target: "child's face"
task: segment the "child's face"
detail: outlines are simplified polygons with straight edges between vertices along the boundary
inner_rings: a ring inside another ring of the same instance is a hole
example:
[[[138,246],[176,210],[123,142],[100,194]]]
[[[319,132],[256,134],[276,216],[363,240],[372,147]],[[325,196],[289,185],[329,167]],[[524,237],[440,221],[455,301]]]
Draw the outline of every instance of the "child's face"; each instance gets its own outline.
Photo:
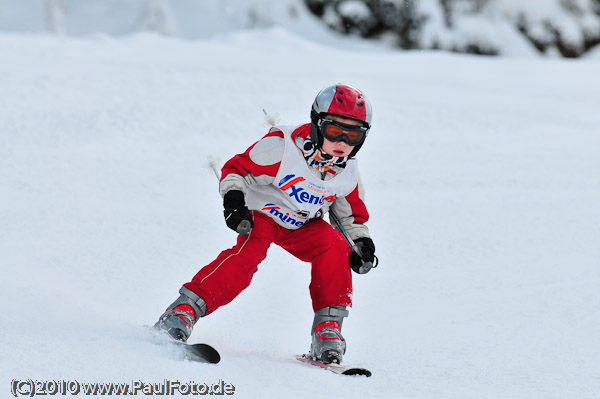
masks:
[[[332,142],[324,138],[323,141],[322,150],[326,153],[332,156],[339,157],[344,157],[349,155],[355,147],[349,145],[343,141]],[[353,119],[340,116],[336,115],[328,114],[327,118],[335,121],[343,123],[357,126],[361,126],[363,124],[361,122]]]
[[[326,153],[332,156],[337,157],[344,157],[350,154],[354,147],[347,144],[343,141],[332,142],[324,138],[323,141],[322,150]]]

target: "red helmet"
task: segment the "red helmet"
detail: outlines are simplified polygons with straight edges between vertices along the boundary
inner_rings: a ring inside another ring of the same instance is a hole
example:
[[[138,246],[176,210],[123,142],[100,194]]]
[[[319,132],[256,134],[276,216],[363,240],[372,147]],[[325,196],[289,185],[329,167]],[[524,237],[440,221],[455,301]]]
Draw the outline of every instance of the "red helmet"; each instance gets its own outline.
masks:
[[[372,112],[371,104],[361,91],[356,88],[349,85],[341,84],[337,84],[326,87],[317,94],[312,106],[312,111],[320,117],[326,113],[338,115],[358,120],[364,123],[368,129],[371,126]]]
[[[319,126],[319,120],[323,118],[326,114],[333,114],[361,121],[367,129],[365,139],[371,126],[372,114],[372,108],[369,101],[360,90],[352,86],[340,83],[323,88],[317,95],[312,105],[311,114],[312,125],[311,130],[311,140],[322,147],[323,139]],[[349,157],[355,156],[362,145],[361,143],[355,147]]]

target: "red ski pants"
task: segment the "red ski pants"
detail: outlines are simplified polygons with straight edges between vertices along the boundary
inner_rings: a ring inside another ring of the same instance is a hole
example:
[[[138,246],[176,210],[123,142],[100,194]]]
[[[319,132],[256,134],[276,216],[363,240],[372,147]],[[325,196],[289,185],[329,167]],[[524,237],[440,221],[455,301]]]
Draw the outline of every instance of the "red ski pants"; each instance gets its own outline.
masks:
[[[349,258],[350,250],[343,236],[322,219],[313,219],[296,230],[289,230],[280,226],[268,216],[253,210],[254,226],[248,236],[238,236],[237,243],[233,248],[225,250],[212,262],[201,269],[185,287],[191,290],[204,299],[207,305],[206,315],[230,302],[248,286],[261,261],[265,259],[269,247],[273,242],[301,260],[312,264],[310,290],[314,311],[331,306],[351,306],[352,280]]]

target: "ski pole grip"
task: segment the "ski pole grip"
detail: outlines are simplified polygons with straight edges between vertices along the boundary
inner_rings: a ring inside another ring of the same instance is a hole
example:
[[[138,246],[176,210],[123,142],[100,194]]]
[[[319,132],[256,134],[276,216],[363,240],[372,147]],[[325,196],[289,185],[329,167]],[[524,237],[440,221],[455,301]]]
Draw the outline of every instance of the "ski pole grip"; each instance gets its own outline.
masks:
[[[373,267],[373,262],[363,262],[362,266],[360,266],[359,270],[359,274],[365,274],[369,272]]]
[[[251,224],[249,220],[242,220],[237,227],[236,230],[240,235],[248,235],[250,232],[251,228]]]
[[[359,274],[365,274],[369,272],[372,268],[376,268],[378,265],[378,257],[374,255],[374,261],[365,262],[363,261],[361,266],[359,269]]]

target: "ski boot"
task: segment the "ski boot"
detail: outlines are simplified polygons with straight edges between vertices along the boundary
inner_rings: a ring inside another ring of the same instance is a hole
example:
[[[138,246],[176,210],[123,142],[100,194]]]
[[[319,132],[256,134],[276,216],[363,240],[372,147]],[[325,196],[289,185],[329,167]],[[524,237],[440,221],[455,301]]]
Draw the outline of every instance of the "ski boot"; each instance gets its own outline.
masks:
[[[318,310],[315,314],[312,329],[312,344],[309,354],[313,359],[321,362],[327,364],[335,363],[340,364],[343,356],[346,350],[346,343],[341,333],[342,321],[349,313],[344,306],[333,306]]]
[[[177,341],[186,342],[192,332],[194,325],[198,318],[203,317],[206,312],[206,304],[204,300],[192,291],[184,287],[179,290],[180,295],[178,299],[170,305],[160,317],[158,321],[154,326],[154,329],[164,332]]]

